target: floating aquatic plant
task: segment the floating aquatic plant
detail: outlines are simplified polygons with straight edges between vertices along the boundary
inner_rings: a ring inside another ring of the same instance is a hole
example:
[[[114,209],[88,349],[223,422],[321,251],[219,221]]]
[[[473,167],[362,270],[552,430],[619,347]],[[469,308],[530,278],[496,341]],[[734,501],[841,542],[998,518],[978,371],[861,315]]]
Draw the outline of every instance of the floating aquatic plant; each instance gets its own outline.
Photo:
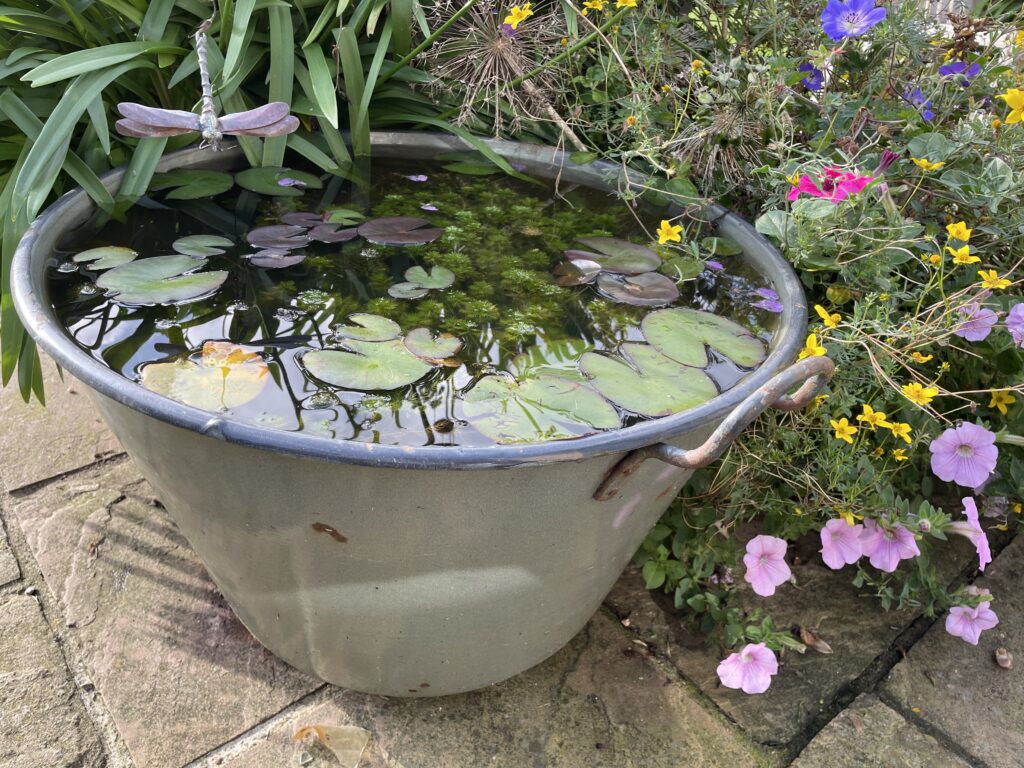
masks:
[[[199,258],[204,257],[225,254],[224,248],[228,248],[234,245],[233,241],[224,237],[213,235],[191,235],[175,240],[172,244],[172,249],[178,253]]]
[[[600,294],[616,302],[638,306],[663,306],[671,303],[678,299],[680,291],[673,280],[658,272],[648,272],[641,274],[625,275],[603,272],[598,276],[596,286]]]
[[[577,239],[590,251],[570,250],[565,252],[566,257],[572,260],[582,259],[598,263],[604,271],[622,274],[635,275],[655,270],[661,265],[661,257],[654,251],[648,247],[617,238],[603,237],[587,237]]]
[[[132,261],[138,257],[138,253],[132,249],[121,246],[104,246],[90,249],[79,253],[72,257],[73,262],[84,265],[96,270],[107,270]]]
[[[309,373],[318,379],[332,385],[362,391],[393,390],[416,382],[431,370],[432,366],[414,355],[400,339],[392,339],[384,341],[362,341],[350,338],[345,341],[346,350],[311,350],[302,356],[301,363]]]
[[[301,196],[305,189],[320,189],[323,185],[318,177],[308,173],[287,168],[269,167],[250,168],[235,174],[234,181],[241,187],[255,193],[268,196],[297,197]]]
[[[158,191],[171,190],[165,195],[168,200],[191,200],[209,198],[223,193],[231,189],[234,185],[234,179],[232,175],[222,171],[182,169],[155,175],[149,185],[149,191]]]
[[[190,406],[213,412],[219,412],[240,406],[256,398],[263,389],[268,371],[268,366],[260,354],[228,342],[208,341],[203,346],[199,361],[185,360],[149,363],[142,368],[140,382],[145,388]]]
[[[435,334],[426,328],[416,328],[409,332],[404,339],[405,346],[418,357],[434,364],[439,364],[456,354],[463,347],[463,342],[454,335],[446,333]]]
[[[391,319],[382,316],[366,313],[354,313],[347,318],[355,324],[349,325],[341,325],[333,327],[333,333],[335,337],[343,339],[353,339],[363,341],[384,341],[398,338],[401,333],[401,327]]]
[[[416,266],[408,269],[404,275],[406,282],[395,284],[389,288],[388,293],[395,298],[410,299],[419,298],[426,295],[430,290],[447,288],[454,284],[456,275],[445,267],[437,266],[433,267],[429,273],[422,267]]]
[[[438,239],[443,233],[442,229],[430,226],[430,222],[424,219],[416,217],[384,217],[369,220],[358,227],[358,233],[368,241],[376,244],[396,246],[425,244]]]
[[[196,272],[207,264],[207,259],[177,254],[135,260],[116,266],[103,274],[96,281],[96,285],[117,302],[129,306],[150,305],[186,302],[208,295],[217,290],[228,277],[227,271]]]
[[[652,346],[667,357],[688,366],[704,367],[709,363],[705,344],[742,367],[751,368],[761,363],[766,355],[765,345],[742,326],[726,318],[707,312],[685,308],[672,308],[652,312],[644,317],[641,326],[645,337]]]

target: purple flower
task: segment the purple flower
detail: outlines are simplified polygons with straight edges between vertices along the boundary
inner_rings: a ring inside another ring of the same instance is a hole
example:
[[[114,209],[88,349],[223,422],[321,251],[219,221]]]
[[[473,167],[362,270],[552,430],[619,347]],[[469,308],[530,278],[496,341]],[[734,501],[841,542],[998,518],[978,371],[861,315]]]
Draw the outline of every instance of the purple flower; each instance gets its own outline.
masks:
[[[839,570],[845,565],[853,564],[859,560],[863,554],[862,544],[860,538],[863,531],[863,526],[859,524],[851,525],[841,518],[828,520],[820,534],[822,545],[821,553],[823,560],[828,567],[834,570]]]
[[[1018,303],[1011,308],[1005,320],[1007,329],[1010,331],[1014,342],[1019,348],[1024,348],[1024,303]]]
[[[875,172],[881,174],[887,171],[900,156],[901,155],[888,149],[884,149]]]
[[[869,519],[864,522],[864,529],[861,535],[861,544],[864,555],[868,556],[871,565],[885,572],[893,572],[901,560],[911,558],[920,554],[913,533],[901,524],[883,527],[873,520]]]
[[[765,597],[773,595],[776,587],[788,581],[791,576],[791,571],[784,558],[787,548],[787,542],[781,538],[764,535],[758,535],[748,542],[743,560],[746,567],[744,579],[751,584],[755,593]]]
[[[725,269],[724,265],[720,262],[716,260],[708,260],[704,263],[706,268],[716,271],[724,271]],[[1022,325],[1024,325],[1024,317],[1022,317]],[[1024,307],[1024,305],[1020,306]]]
[[[903,99],[916,108],[925,122],[930,122],[935,116],[931,108],[932,104],[931,100],[927,99],[919,88],[915,88],[912,90],[908,89],[904,92]]]
[[[979,560],[979,570],[984,571],[987,564],[992,561],[991,550],[985,533],[980,524],[978,511],[974,498],[968,497],[962,499],[964,510],[968,522],[960,521],[953,522],[950,529],[955,533],[965,536],[975,545]]]
[[[407,180],[420,183],[428,181],[428,176],[423,174],[416,175],[409,175],[405,177]]]
[[[421,210],[432,212],[435,212],[439,210],[436,206],[431,203],[425,203],[420,206]]]
[[[995,627],[999,622],[998,617],[989,607],[988,600],[973,608],[968,606],[956,606],[950,609],[945,622],[945,629],[952,636],[961,638],[972,645],[977,645],[982,631]]]
[[[809,90],[814,91],[820,91],[823,87],[823,72],[808,62],[803,64],[798,67],[798,71],[808,73],[808,76],[804,78],[800,81],[803,86]]]
[[[972,342],[984,340],[990,333],[998,318],[993,310],[981,307],[978,302],[957,307],[957,312],[966,318],[953,330],[953,334]]]
[[[874,0],[828,0],[821,16],[823,31],[830,36],[833,41],[838,41],[847,37],[856,37],[864,34],[871,28],[885,19],[887,14],[885,8],[875,6]]]
[[[307,184],[303,181],[289,177],[285,177],[278,180],[277,184],[282,187],[286,187],[305,188]]]
[[[505,36],[510,37],[515,37],[518,31],[509,24],[505,23],[506,24],[502,24],[501,29]]]
[[[755,308],[774,313],[782,313],[784,310],[784,306],[780,301],[771,299],[765,299],[754,303],[751,306]]]
[[[977,63],[973,63],[969,65],[965,62],[961,61],[957,61],[939,67],[939,74],[945,79],[954,79],[959,76],[958,82],[962,87],[966,88],[970,86],[973,79],[981,72],[981,66]]]
[[[764,287],[755,289],[754,293],[766,299],[774,300],[778,300],[780,296],[777,292],[769,288]]]
[[[778,662],[774,652],[763,643],[747,644],[737,653],[733,653],[718,665],[717,673],[722,684],[728,688],[739,689],[748,694],[759,694],[765,692],[771,684],[771,677],[778,673]]]
[[[928,446],[931,454],[931,468],[933,473],[943,481],[951,481],[968,488],[977,488],[985,482],[995,468],[998,456],[998,450],[995,445],[995,434],[980,426],[965,422],[954,428],[947,429]]]

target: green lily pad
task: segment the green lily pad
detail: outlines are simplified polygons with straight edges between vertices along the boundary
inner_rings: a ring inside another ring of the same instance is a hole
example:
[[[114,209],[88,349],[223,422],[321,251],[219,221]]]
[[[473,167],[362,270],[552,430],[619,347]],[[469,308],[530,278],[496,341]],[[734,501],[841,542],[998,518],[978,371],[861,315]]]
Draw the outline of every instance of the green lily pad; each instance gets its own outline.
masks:
[[[443,289],[451,286],[455,281],[455,274],[446,268],[440,266],[436,266],[431,269],[429,273],[421,266],[414,266],[407,270],[404,276],[406,281],[417,284],[428,289]]]
[[[430,290],[425,288],[417,283],[407,282],[402,282],[389,287],[388,294],[395,298],[404,299],[413,299],[420,298],[427,295]]]
[[[224,248],[234,246],[233,241],[224,237],[212,235],[192,235],[177,239],[172,244],[172,249],[178,253],[195,257],[203,257],[224,254]]]
[[[89,269],[101,270],[110,269],[133,261],[137,258],[138,254],[135,250],[120,246],[106,246],[90,249],[76,254],[71,260],[77,263],[88,263]]]
[[[182,200],[188,200],[212,197],[227,191],[234,185],[234,180],[230,173],[210,170],[178,170],[155,175],[148,188],[152,191],[172,190],[165,196],[169,199]]]
[[[325,213],[326,223],[338,224],[346,226],[352,226],[365,219],[365,215],[361,212],[353,209],[343,208],[334,208],[329,210]]]
[[[671,308],[652,312],[644,317],[641,327],[645,337],[652,346],[668,357],[682,364],[700,367],[706,366],[708,361],[705,344],[742,367],[751,368],[764,361],[766,354],[765,344],[740,325],[726,318],[706,312],[684,308]]]
[[[663,355],[651,346],[637,343],[625,343],[621,349],[626,357],[616,357],[590,352],[583,354],[579,364],[580,369],[590,380],[590,384],[607,399],[625,409],[643,416],[658,417],[677,413],[700,405],[718,394],[717,387],[702,369],[682,365]]]
[[[702,239],[701,244],[702,249],[711,255],[724,256],[732,256],[742,254],[742,248],[736,243],[730,239],[719,237],[710,236]]]
[[[281,167],[263,167],[247,169],[236,174],[234,179],[237,184],[245,189],[262,195],[298,197],[302,195],[305,189],[320,189],[322,184],[319,178],[309,173]]]
[[[564,254],[571,259],[584,259],[600,263],[603,270],[623,274],[639,274],[655,270],[661,265],[661,258],[656,252],[645,246],[617,238],[605,237],[584,237],[577,240],[591,251],[568,251]]]
[[[217,290],[229,276],[227,271],[194,272],[207,264],[207,260],[179,254],[140,259],[115,267],[98,278],[95,284],[120,304],[135,306],[186,302],[205,296]]]
[[[507,374],[483,376],[464,396],[464,413],[475,428],[498,443],[525,443],[573,438],[620,426],[620,415],[612,406],[586,383],[549,374],[519,382]]]
[[[416,328],[408,333],[404,340],[406,347],[418,357],[431,362],[443,360],[456,354],[462,347],[462,341],[452,334],[442,333],[435,335],[427,328]]]
[[[691,256],[674,256],[666,260],[659,269],[660,273],[665,275],[674,281],[681,281],[693,279],[701,274],[705,269],[703,262]]]
[[[267,364],[258,353],[248,351],[229,342],[208,341],[204,344],[200,361],[183,360],[165,363],[149,363],[142,368],[140,382],[145,388],[190,406],[213,412],[223,411],[240,406],[256,398],[264,387],[268,370]]]
[[[592,345],[581,339],[570,338],[545,341],[544,345],[535,345],[513,358],[509,366],[510,371],[520,379],[546,372],[568,377],[578,376],[578,361],[583,354],[593,349]]]
[[[363,391],[392,390],[411,384],[426,375],[433,367],[412,354],[400,338],[377,342],[350,340],[345,345],[352,351],[330,350],[311,350],[301,357],[302,364],[314,377],[334,386]]]
[[[395,339],[401,334],[401,328],[395,321],[382,316],[366,313],[356,313],[348,316],[348,320],[352,321],[356,325],[343,325],[334,327],[333,332],[335,336],[364,341],[374,342]]]

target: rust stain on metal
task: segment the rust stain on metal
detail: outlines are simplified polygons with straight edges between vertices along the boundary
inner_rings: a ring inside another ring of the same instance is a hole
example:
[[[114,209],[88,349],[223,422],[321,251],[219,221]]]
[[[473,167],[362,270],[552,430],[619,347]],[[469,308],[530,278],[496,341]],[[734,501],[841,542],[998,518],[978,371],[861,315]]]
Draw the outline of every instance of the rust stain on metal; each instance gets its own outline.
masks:
[[[316,522],[311,525],[313,530],[319,533],[325,533],[332,537],[331,538],[340,543],[345,543],[349,540],[336,529],[322,522]]]

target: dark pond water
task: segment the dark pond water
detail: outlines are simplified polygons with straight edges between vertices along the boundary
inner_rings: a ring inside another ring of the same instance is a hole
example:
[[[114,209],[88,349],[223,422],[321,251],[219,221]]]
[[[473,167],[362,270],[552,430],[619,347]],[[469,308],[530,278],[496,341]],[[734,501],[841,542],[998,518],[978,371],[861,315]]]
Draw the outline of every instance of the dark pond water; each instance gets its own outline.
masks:
[[[500,174],[481,176],[445,171],[436,164],[375,162],[364,184],[332,179],[319,189],[304,187],[285,173],[277,177],[296,196],[272,197],[234,187],[210,199],[176,200],[158,191],[128,211],[123,221],[96,221],[67,239],[52,268],[52,297],[68,333],[83,350],[120,374],[170,396],[241,421],[339,439],[410,445],[475,445],[566,438],[649,418],[632,404],[646,392],[691,386],[694,380],[649,346],[640,322],[660,306],[632,306],[608,299],[592,285],[557,286],[553,272],[567,249],[588,250],[576,238],[592,236],[621,238],[653,247],[661,259],[660,272],[678,278],[679,299],[663,306],[697,309],[734,320],[760,341],[768,342],[776,320],[773,293],[751,277],[727,243],[704,240],[713,233],[683,221],[682,243],[658,248],[655,233],[662,215],[656,207],[628,205],[613,195],[570,185],[532,184]],[[199,233],[231,240],[194,273],[226,271],[224,282],[211,296],[176,304],[128,306],[95,285],[113,272],[70,260],[91,247],[122,246],[138,252],[137,260],[174,253],[174,242]],[[247,233],[302,211],[328,216],[333,210],[343,229],[380,217],[420,217],[443,232],[431,243],[397,246],[374,243],[359,235],[345,242],[307,242],[284,253],[302,261],[282,268],[258,267],[246,257],[262,249],[246,242]],[[704,371],[714,385],[697,400],[732,387],[750,371],[709,346]],[[354,312],[375,316],[363,323],[394,322],[368,340]],[[423,266],[414,276],[446,287],[409,286],[408,270]],[[602,272],[603,285],[620,285],[624,277]],[[413,381],[374,390],[382,374],[391,385],[405,376]],[[432,334],[454,335],[437,346]],[[596,352],[582,370],[580,355]],[[680,411],[679,401],[669,398],[668,410]],[[425,349],[405,343],[418,336]],[[601,395],[589,379],[601,379]],[[461,344],[454,354],[443,346]]]

